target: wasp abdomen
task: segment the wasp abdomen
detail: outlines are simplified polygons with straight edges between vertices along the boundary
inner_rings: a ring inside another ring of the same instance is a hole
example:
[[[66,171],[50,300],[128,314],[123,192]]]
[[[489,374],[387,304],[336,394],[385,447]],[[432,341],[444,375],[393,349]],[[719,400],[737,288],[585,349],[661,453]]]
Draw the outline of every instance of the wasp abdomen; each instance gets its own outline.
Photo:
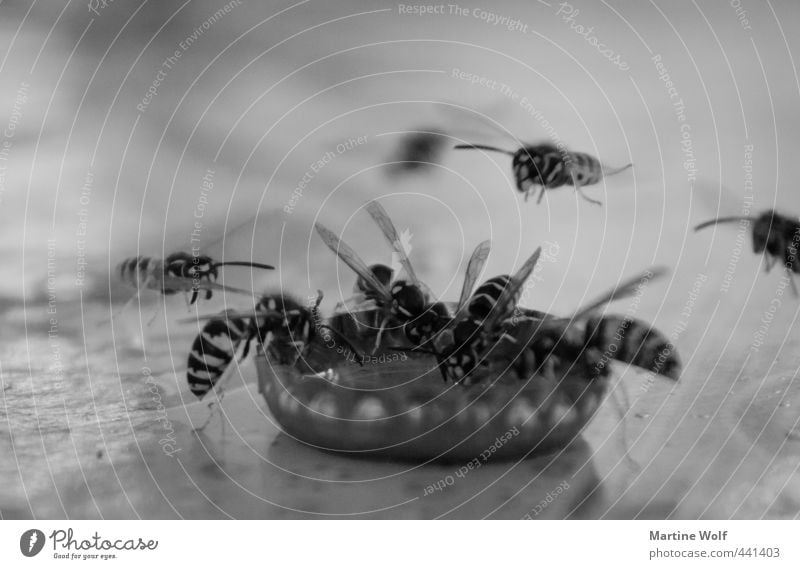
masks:
[[[208,393],[223,374],[235,356],[236,350],[243,339],[247,334],[247,323],[243,320],[237,319],[225,320],[210,320],[193,342],[188,358],[187,371],[187,379],[192,393],[201,399]]]
[[[586,344],[601,351],[605,359],[612,359],[637,366],[655,373],[677,380],[683,367],[673,344],[661,332],[639,320],[621,316],[608,315],[589,318],[586,324]]]
[[[509,275],[501,275],[488,280],[478,287],[470,299],[468,306],[468,311],[473,318],[482,319],[486,318],[494,308],[501,295],[512,279]],[[509,301],[509,308],[514,306],[518,303],[519,293]]]

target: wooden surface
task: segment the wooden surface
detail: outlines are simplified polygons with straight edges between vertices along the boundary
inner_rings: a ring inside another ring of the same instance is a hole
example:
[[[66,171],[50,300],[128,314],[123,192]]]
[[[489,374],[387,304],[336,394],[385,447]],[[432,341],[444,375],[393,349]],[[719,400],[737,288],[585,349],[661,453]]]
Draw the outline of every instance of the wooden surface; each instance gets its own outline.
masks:
[[[800,398],[799,382],[778,373],[759,377],[745,373],[736,381],[736,365],[720,365],[708,382],[693,372],[693,361],[678,384],[615,365],[615,386],[581,437],[564,450],[520,461],[490,462],[459,477],[460,464],[412,464],[335,455],[307,447],[281,432],[258,394],[252,361],[232,376],[221,412],[201,435],[191,429],[209,417],[206,404],[196,402],[172,371],[152,371],[154,380],[143,390],[122,394],[128,411],[98,427],[94,422],[78,425],[79,408],[64,410],[69,429],[52,428],[39,434],[40,445],[25,445],[21,439],[4,440],[4,456],[14,456],[14,443],[27,451],[5,470],[7,483],[0,496],[3,517],[283,518],[352,517],[379,518],[514,518],[551,519],[574,518],[794,518],[800,511],[800,489],[797,472],[800,446],[795,426]],[[169,425],[153,396],[157,391],[168,411]],[[151,363],[167,357],[169,351],[150,351]],[[7,474],[14,469],[25,477],[21,481]]]

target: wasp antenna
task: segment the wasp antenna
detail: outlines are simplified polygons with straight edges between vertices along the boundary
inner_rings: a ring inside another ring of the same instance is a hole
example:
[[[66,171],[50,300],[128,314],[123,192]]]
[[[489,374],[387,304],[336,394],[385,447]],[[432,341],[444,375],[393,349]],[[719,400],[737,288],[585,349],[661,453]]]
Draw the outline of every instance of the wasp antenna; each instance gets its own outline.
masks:
[[[746,217],[732,216],[730,217],[724,217],[711,220],[701,223],[694,227],[694,231],[698,231],[707,227],[723,223],[728,223],[744,221],[757,221],[757,219],[753,217]]]
[[[271,265],[259,263],[239,261],[233,261],[229,262],[220,262],[213,264],[214,268],[222,266],[245,266],[254,268],[258,268],[268,270],[273,270],[276,268]]]
[[[511,151],[499,148],[486,145],[472,144],[461,144],[454,146],[454,149],[464,149],[483,150],[487,151],[503,153],[512,156],[516,155]]]

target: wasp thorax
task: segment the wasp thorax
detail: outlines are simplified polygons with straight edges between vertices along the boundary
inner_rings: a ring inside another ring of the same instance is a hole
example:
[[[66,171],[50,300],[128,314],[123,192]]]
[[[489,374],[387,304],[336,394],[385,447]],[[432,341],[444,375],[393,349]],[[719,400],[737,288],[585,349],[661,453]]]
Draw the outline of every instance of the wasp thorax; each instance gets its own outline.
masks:
[[[398,280],[392,284],[391,291],[394,307],[398,313],[407,318],[414,318],[422,314],[425,309],[426,301],[425,296],[418,286],[414,285],[402,280]]]
[[[781,253],[781,219],[773,210],[769,210],[762,213],[755,222],[753,229],[753,249],[755,253],[761,253],[766,249],[770,254],[777,255]]]

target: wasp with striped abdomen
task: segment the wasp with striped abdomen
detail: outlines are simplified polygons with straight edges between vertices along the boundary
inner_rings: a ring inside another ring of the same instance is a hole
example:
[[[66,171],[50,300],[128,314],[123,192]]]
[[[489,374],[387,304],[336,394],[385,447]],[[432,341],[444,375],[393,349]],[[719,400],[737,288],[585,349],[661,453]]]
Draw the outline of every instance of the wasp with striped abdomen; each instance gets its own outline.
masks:
[[[144,256],[129,258],[121,262],[117,268],[117,273],[123,282],[137,290],[136,294],[126,303],[120,313],[139,297],[144,290],[156,290],[167,297],[182,292],[187,294],[187,303],[190,305],[197,301],[200,291],[205,291],[205,298],[210,299],[214,291],[222,291],[253,296],[249,291],[223,285],[216,282],[220,266],[239,266],[269,270],[275,269],[273,266],[260,263],[239,261],[218,262],[205,255],[196,255],[184,252],[176,252],[163,259]]]
[[[537,203],[540,203],[546,191],[572,185],[582,198],[590,202],[600,205],[599,201],[589,198],[583,191],[583,187],[597,184],[605,178],[619,173],[632,167],[630,163],[617,169],[603,165],[596,157],[586,153],[568,150],[563,145],[544,141],[530,144],[523,143],[497,122],[485,114],[456,104],[441,105],[443,111],[457,114],[457,121],[483,126],[480,136],[486,138],[500,138],[504,143],[518,146],[517,151],[489,144],[463,142],[454,146],[455,150],[469,149],[503,153],[512,157],[512,166],[516,187],[524,196],[526,200],[540,187]]]
[[[800,273],[800,259],[798,259],[798,245],[800,241],[800,220],[796,217],[785,216],[773,210],[766,210],[756,217],[750,216],[734,216],[717,218],[697,225],[694,229],[698,231],[707,227],[724,223],[740,223],[743,229],[752,224],[753,253],[764,255],[765,269],[768,273],[777,263],[781,262],[791,283],[794,295],[798,297],[798,291],[793,274]]]
[[[415,349],[425,348],[426,344],[430,342],[452,322],[456,321],[460,317],[460,313],[468,306],[471,296],[471,292],[481,273],[490,251],[490,240],[479,243],[473,252],[468,263],[459,300],[456,306],[455,314],[451,314],[446,304],[442,302],[435,302],[427,305],[421,315],[405,324],[403,328],[405,337]]]
[[[663,334],[640,320],[613,315],[597,314],[598,310],[608,303],[634,294],[644,281],[650,281],[666,274],[666,269],[652,268],[614,288],[569,318],[546,317],[542,318],[530,317],[516,318],[501,324],[503,331],[488,357],[493,367],[501,368],[510,364],[520,379],[526,379],[537,373],[549,373],[575,365],[593,377],[606,374],[608,370],[607,362],[611,359],[630,364],[675,380],[680,376],[681,364],[674,347]]]
[[[472,149],[503,153],[512,157],[512,167],[518,191],[524,194],[526,200],[540,187],[537,204],[541,202],[545,191],[572,185],[582,198],[594,204],[601,205],[600,201],[588,197],[583,191],[583,187],[597,184],[608,176],[614,175],[632,167],[631,163],[618,168],[610,168],[604,165],[596,158],[590,154],[562,149],[552,143],[541,143],[524,146],[515,151],[479,144],[456,144],[455,149]]]
[[[483,286],[478,288],[475,294],[471,294],[471,285],[466,279],[463,287],[458,309],[452,322],[436,336],[433,342],[434,346],[433,352],[437,359],[443,379],[465,384],[473,383],[473,372],[479,368],[486,367],[488,363],[484,356],[487,348],[497,341],[499,335],[505,334],[501,323],[512,316],[523,285],[531,275],[541,254],[540,246],[513,276],[501,279],[505,285],[488,308],[488,299],[484,296],[488,292]],[[497,282],[494,278],[486,282]],[[476,298],[479,290],[481,297]],[[493,286],[492,291],[497,292]]]
[[[310,345],[318,339],[323,329],[337,337],[355,353],[348,340],[324,324],[320,324],[319,306],[323,297],[323,292],[319,291],[314,307],[308,308],[290,296],[279,294],[268,294],[261,297],[252,312],[227,310],[215,315],[201,316],[184,321],[208,320],[192,343],[187,364],[187,380],[193,394],[202,399],[213,389],[219,402],[224,395],[224,378],[241,347],[241,353],[237,361],[246,360],[254,340],[277,364],[293,366],[305,356]]]

